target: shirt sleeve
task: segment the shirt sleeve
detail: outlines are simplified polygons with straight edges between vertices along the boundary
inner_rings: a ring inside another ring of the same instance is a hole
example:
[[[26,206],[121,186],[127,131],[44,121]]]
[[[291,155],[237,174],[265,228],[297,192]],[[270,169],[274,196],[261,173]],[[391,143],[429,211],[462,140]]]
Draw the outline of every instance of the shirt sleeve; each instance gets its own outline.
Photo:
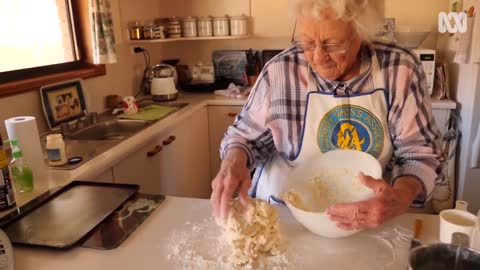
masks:
[[[429,199],[433,190],[435,183],[443,179],[442,169],[444,165],[444,160],[440,145],[441,140],[440,133],[435,124],[432,111],[431,102],[427,89],[427,83],[425,74],[419,64],[415,64],[406,81],[404,89],[397,89],[393,98],[389,116],[390,130],[394,147],[392,176],[393,182],[401,176],[412,176],[419,180],[423,186],[423,191],[414,201],[412,207],[422,207]]]
[[[264,69],[261,73],[248,98],[246,104],[241,112],[236,118],[233,124],[227,130],[221,144],[220,155],[223,161],[229,149],[237,147],[242,149],[247,153],[248,161],[248,167],[252,169],[267,161],[275,147],[271,131],[267,126],[266,120],[270,104],[270,86],[267,69]]]

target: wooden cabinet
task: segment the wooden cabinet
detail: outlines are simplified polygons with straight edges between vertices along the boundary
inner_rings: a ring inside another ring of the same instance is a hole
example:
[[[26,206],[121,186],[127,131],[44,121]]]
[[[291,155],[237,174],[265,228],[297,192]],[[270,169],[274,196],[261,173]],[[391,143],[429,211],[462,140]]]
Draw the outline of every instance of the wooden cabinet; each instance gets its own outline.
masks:
[[[112,168],[109,168],[109,169],[97,176],[90,180],[88,181],[97,182],[102,182],[113,183],[114,181],[113,176],[113,172]]]
[[[207,109],[203,108],[185,120],[173,127],[158,134],[157,138],[148,143],[143,147],[118,164],[113,169],[114,179],[116,183],[132,183],[141,185],[141,192],[156,194],[202,198],[209,198],[211,191],[211,183]]]
[[[155,139],[145,145],[133,153],[125,159],[113,167],[114,183],[123,183],[136,184],[140,185],[140,192],[152,194],[161,194],[162,163],[163,155],[162,156],[163,147],[159,141],[160,140]]]
[[[221,162],[219,148],[220,150],[220,144],[228,127],[234,122],[235,118],[242,110],[243,106],[208,106],[208,115],[210,147],[210,154],[211,166],[212,180],[219,171]]]

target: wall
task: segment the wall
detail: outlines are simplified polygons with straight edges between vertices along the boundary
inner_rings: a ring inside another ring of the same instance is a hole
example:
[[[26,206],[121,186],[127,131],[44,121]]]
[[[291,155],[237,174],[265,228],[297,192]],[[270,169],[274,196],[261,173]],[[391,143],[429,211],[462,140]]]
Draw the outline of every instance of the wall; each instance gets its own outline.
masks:
[[[112,12],[115,28],[115,34],[117,38],[117,53],[118,63],[106,66],[108,75],[85,80],[84,84],[88,95],[89,107],[91,111],[100,111],[104,110],[104,96],[113,93],[123,95],[131,95],[138,87],[135,78],[142,71],[137,67],[141,67],[142,63],[141,59],[134,56],[128,51],[128,47],[121,41],[121,28],[119,24],[120,20],[120,9],[117,0],[112,0]],[[44,132],[48,130],[45,118],[43,114],[39,92],[34,91],[17,95],[0,98],[0,131],[2,138],[6,138],[6,134],[3,120],[16,116],[23,115],[31,115],[36,117],[40,132]]]
[[[220,49],[246,49],[250,48],[275,49],[286,48],[290,43],[290,34],[294,26],[288,18],[288,0],[255,0],[250,6],[250,0],[178,0],[174,1],[166,0],[112,0],[112,12],[115,28],[117,55],[117,64],[107,65],[107,75],[85,80],[84,83],[88,97],[90,111],[104,111],[104,97],[109,94],[130,95],[137,91],[144,68],[144,61],[141,54],[135,55],[131,52],[131,48],[134,44],[129,42],[127,36],[128,21],[137,20],[144,22],[160,17],[181,16],[193,15],[198,16],[203,15],[242,14],[251,15],[255,17],[251,22],[252,32],[256,30],[257,36],[248,39],[224,41],[199,41],[141,45],[151,53],[152,59],[152,64],[159,63],[162,59],[179,58],[186,63],[193,64],[199,61],[209,61],[212,50]],[[14,116],[27,115],[35,116],[41,133],[49,130],[42,110],[39,92],[35,91],[12,96],[0,98],[0,133],[4,139],[6,135],[3,120]]]

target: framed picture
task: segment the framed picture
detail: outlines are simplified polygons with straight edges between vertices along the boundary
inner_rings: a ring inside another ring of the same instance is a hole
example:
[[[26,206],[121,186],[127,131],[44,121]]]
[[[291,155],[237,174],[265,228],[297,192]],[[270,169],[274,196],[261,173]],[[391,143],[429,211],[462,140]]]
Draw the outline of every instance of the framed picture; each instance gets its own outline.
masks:
[[[83,91],[82,81],[79,78],[78,80],[68,81],[41,87],[40,91],[44,113],[51,130],[58,128],[59,125],[66,122],[73,122],[83,117],[87,114],[87,110],[85,98]]]

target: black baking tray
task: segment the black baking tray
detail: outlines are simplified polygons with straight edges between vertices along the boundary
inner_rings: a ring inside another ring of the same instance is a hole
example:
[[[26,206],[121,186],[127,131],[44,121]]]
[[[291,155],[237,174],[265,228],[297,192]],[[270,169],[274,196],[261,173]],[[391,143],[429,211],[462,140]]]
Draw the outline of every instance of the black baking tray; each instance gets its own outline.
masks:
[[[73,246],[116,210],[121,205],[139,191],[139,185],[74,181],[67,185],[55,190],[44,193],[37,199],[28,203],[0,220],[0,226],[6,233],[13,244],[46,247],[60,249],[67,249]]]

